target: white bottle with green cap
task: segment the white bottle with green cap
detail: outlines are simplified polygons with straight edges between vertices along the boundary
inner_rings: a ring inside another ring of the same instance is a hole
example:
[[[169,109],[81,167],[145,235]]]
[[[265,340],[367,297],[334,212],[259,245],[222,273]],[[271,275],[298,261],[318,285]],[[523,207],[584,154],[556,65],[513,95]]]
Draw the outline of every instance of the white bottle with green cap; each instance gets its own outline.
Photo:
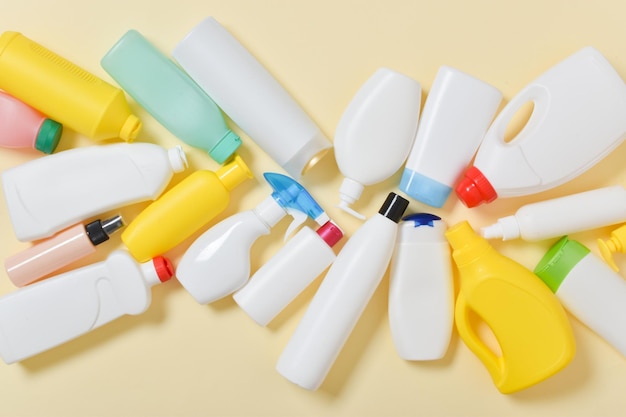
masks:
[[[612,346],[626,357],[626,281],[599,258],[591,253],[589,249],[577,241],[568,239],[566,235],[558,241],[545,255],[538,264],[534,271],[551,289],[570,313],[612,345]]]

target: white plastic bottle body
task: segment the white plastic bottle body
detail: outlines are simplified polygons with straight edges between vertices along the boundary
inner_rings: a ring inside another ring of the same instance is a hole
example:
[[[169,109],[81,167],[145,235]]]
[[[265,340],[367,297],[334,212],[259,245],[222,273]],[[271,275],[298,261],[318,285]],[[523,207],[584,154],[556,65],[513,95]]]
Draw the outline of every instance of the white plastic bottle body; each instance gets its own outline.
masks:
[[[308,227],[304,227],[292,238],[267,262],[252,276],[247,284],[233,295],[234,299],[245,312],[260,325],[265,326],[281,312],[287,305],[322,273],[335,259],[335,254],[331,247],[314,231]]]
[[[196,26],[174,49],[172,56],[191,77],[218,105],[221,109],[267,153],[294,178],[299,178],[319,157],[329,149],[332,145],[317,126],[290,95],[244,46],[213,18],[209,17]]]
[[[306,389],[316,390],[322,383],[384,275],[391,257],[398,227],[396,223],[378,214],[365,222],[346,243],[329,270],[293,335],[282,353],[277,364],[277,371],[290,381]]]
[[[117,251],[108,256],[107,260],[62,274],[20,289],[0,298],[0,355],[6,363],[18,362],[75,338],[126,314],[135,315],[144,312],[151,302],[150,288],[153,284],[146,278],[141,264],[136,263],[130,255],[123,251]]]
[[[3,187],[9,214],[18,240],[29,241],[50,236],[58,231],[88,218],[119,207],[142,201],[156,199],[166,187],[174,173],[183,170],[187,164],[181,147],[167,150],[158,145],[147,143],[122,143],[107,145],[75,148],[30,161],[7,170],[2,173]]]

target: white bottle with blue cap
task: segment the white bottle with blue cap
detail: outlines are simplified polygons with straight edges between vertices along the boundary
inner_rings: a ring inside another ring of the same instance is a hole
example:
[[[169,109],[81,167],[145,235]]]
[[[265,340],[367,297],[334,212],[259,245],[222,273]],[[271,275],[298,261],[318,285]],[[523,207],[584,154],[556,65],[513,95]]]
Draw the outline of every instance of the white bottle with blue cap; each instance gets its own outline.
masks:
[[[288,214],[295,218],[287,231],[286,236],[290,235],[292,231],[306,220],[307,216],[315,220],[320,226],[326,224],[330,219],[304,187],[290,177],[276,173],[265,173],[264,178],[275,191],[253,209],[235,214],[215,225],[194,241],[184,254],[177,268],[177,278],[186,290],[201,304],[213,302],[230,294],[242,287],[247,281],[250,275],[250,248],[260,236],[269,234],[272,227]]]
[[[400,226],[395,248],[390,267],[390,281],[388,311],[390,328],[393,341],[399,356],[406,360],[434,360],[442,358],[448,349],[454,324],[454,290],[452,264],[449,245],[445,237],[446,225],[438,216],[427,213],[417,213],[404,217]]]

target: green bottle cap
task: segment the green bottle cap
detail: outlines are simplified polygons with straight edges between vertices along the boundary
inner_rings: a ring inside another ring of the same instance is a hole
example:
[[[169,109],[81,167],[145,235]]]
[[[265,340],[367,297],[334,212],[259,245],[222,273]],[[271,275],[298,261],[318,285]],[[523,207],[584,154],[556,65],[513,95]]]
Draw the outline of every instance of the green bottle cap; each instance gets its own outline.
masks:
[[[234,152],[238,149],[242,142],[239,136],[230,130],[227,130],[226,134],[223,136],[209,152],[210,157],[214,159],[218,163],[222,164],[232,156]]]
[[[47,154],[51,154],[56,148],[59,142],[62,132],[62,125],[59,123],[51,119],[45,119],[40,128],[35,143],[35,148],[38,150]]]
[[[569,273],[590,251],[589,249],[577,241],[573,240],[569,240],[567,236],[565,236],[553,245],[539,262],[534,270],[535,274],[540,277],[552,291],[556,292],[563,281]]]

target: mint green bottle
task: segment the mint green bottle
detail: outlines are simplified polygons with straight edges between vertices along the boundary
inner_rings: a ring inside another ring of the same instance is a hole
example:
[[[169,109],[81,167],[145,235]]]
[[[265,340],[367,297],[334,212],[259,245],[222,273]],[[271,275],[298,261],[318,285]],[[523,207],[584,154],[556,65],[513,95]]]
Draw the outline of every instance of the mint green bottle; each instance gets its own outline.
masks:
[[[222,164],[232,155],[241,144],[241,139],[227,127],[220,109],[206,93],[179,67],[150,43],[137,31],[129,30],[109,51],[101,60],[101,65],[124,90],[159,122],[177,137],[189,145],[206,150],[215,161]]]

